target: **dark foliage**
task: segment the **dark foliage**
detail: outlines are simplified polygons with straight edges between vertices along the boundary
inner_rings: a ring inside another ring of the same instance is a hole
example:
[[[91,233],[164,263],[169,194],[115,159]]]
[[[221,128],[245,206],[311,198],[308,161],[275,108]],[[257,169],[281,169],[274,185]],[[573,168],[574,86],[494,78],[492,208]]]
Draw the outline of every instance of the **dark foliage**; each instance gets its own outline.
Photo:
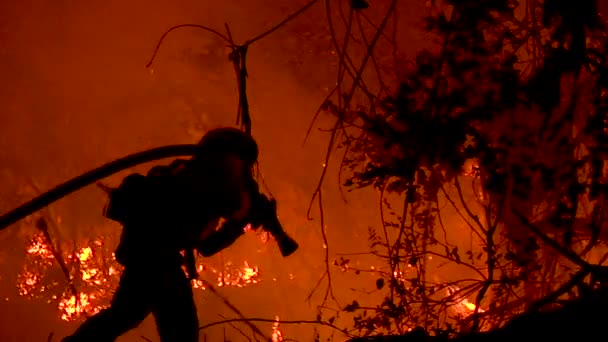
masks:
[[[586,275],[593,274],[590,251],[605,253],[607,176],[605,169],[608,137],[608,64],[605,57],[608,46],[606,31],[595,1],[526,1],[492,0],[478,1],[452,0],[426,19],[426,30],[440,37],[439,49],[419,51],[415,59],[415,68],[400,79],[395,91],[375,98],[370,105],[351,108],[347,104],[353,94],[341,94],[345,101],[327,101],[324,108],[338,118],[343,130],[351,129],[342,145],[347,148],[342,167],[350,173],[344,185],[351,189],[374,187],[383,193],[383,209],[391,213],[392,219],[383,218],[382,229],[370,229],[370,253],[387,263],[375,285],[377,291],[386,294],[380,304],[368,306],[354,302],[343,309],[354,314],[354,330],[365,336],[384,332],[401,333],[420,326],[433,335],[446,335],[498,328],[517,313],[555,306],[564,295],[575,298],[581,295],[581,286],[592,288],[598,285]],[[481,246],[463,252],[444,238],[439,201],[450,202]],[[474,270],[480,275],[477,280],[459,280],[449,283],[434,283],[428,276],[428,255]],[[472,312],[455,314],[453,308],[467,298],[474,298],[468,305]],[[391,206],[388,196],[403,199],[403,212],[399,215]]]

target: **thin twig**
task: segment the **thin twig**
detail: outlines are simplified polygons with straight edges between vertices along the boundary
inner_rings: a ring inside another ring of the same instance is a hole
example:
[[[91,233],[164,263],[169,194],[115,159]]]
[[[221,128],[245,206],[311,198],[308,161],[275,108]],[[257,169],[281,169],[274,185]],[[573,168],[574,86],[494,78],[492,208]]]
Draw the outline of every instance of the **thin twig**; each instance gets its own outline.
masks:
[[[310,300],[316,291],[327,274],[328,273],[326,268],[326,270],[323,274],[319,279],[316,284],[311,291],[307,297],[305,301],[307,302],[310,301]]]
[[[330,294],[335,301],[331,287],[331,278],[329,273],[328,248],[325,233],[322,196],[321,195],[321,188],[326,175],[330,157],[335,143],[340,125],[343,120],[345,110],[350,107],[350,102],[359,83],[366,65],[381,34],[397,4],[397,0],[393,0],[379,28],[371,42],[358,70],[355,76],[350,90],[345,98],[345,103],[339,107],[339,115],[333,128],[327,148],[322,172],[316,188],[311,199],[307,213],[308,219],[311,219],[310,214],[314,201],[318,199],[322,229],[326,251],[326,268],[328,272],[328,289],[326,290],[325,299]],[[338,91],[339,101],[341,101],[342,95],[339,89]],[[344,48],[346,48],[348,34],[345,39]],[[329,12],[329,0],[325,2]],[[340,72],[338,78],[338,83],[341,83]],[[328,21],[331,17],[331,13],[328,13]],[[343,63],[343,59],[341,59],[341,64]],[[334,43],[336,42],[334,36]]]
[[[302,144],[302,146],[304,146],[317,119],[320,113],[325,110],[326,105],[338,88],[337,85],[336,85],[325,98],[322,102],[322,103],[318,108],[313,117],[308,127],[304,138]]]
[[[295,320],[287,321],[279,320],[280,324],[309,324],[326,326],[331,328],[340,332],[346,336],[350,337],[354,337],[356,336],[351,334],[345,329],[340,328],[332,324],[324,321],[308,320]],[[236,318],[232,319],[228,319],[221,321],[210,323],[206,325],[199,327],[199,330],[203,330],[217,325],[227,324],[233,322],[259,322],[276,323],[277,321],[276,319],[254,318]]]
[[[380,91],[385,91],[389,96],[393,94],[391,92],[388,88],[385,83],[383,79],[383,77],[376,59],[375,55],[372,53],[372,58],[371,56],[373,66],[377,76],[379,84],[380,84]],[[366,48],[370,47],[362,25],[359,12],[357,12],[357,22],[360,33],[361,33],[362,39]]]
[[[460,183],[456,177],[455,179],[455,184],[459,198],[460,199],[463,206],[463,207],[467,213],[479,227],[480,229],[483,233],[487,233],[487,230],[480,221],[478,216],[472,213],[472,212],[466,203],[464,199]]]
[[[204,280],[201,280],[206,288],[208,288],[211,292],[222,300],[222,302],[238,315],[239,315],[244,322],[256,333],[266,340],[268,340],[268,337],[256,326],[246,319],[244,315],[229,301],[214,288],[212,284]]]
[[[227,322],[228,326],[229,325],[236,330],[249,341],[251,342],[252,340],[251,338],[240,329],[230,322]],[[220,314],[219,315],[220,317],[225,320],[226,318],[226,317]]]
[[[580,258],[577,254],[570,251],[563,247],[557,242],[546,235],[538,228],[528,220],[525,216],[514,209],[512,209],[513,213],[538,237],[546,244],[554,249],[575,264],[583,268],[589,269],[591,266],[589,263]]]
[[[80,297],[78,292],[67,267],[63,258],[58,252],[53,243],[50,235],[48,231],[48,226],[45,219],[41,216],[36,223],[36,228],[41,231],[45,239],[54,258],[59,265],[66,280],[69,288],[75,298],[75,301],[77,308],[80,306]]]
[[[536,311],[542,309],[546,305],[554,302],[560,297],[568,292],[577,285],[582,282],[587,275],[591,272],[591,268],[583,268],[573,275],[567,282],[563,284],[557,289],[538,300],[530,304],[529,311]]]
[[[362,76],[363,70],[365,67],[379,37],[381,33],[384,29],[392,12],[395,8],[397,0],[393,0],[383,21],[371,42],[367,52],[361,64],[361,66],[358,70],[353,83],[349,92],[346,96],[346,103],[344,104],[344,108],[348,108],[354,93],[357,88],[358,83]],[[338,127],[340,122],[343,118],[340,116],[337,120],[332,131],[326,154],[324,167],[315,191],[312,197],[307,216],[310,217],[310,211],[312,204],[316,198],[320,189],[326,174],[327,167],[329,160],[335,141]],[[340,111],[343,113],[343,109]]]
[[[477,230],[462,213],[458,208],[455,203],[448,194],[443,185],[440,185],[440,189],[441,189],[445,197],[463,220],[471,229],[471,231],[475,233],[480,240],[483,240],[483,237],[480,232],[477,231]]]
[[[325,230],[325,226],[323,210],[322,203],[322,193],[321,190],[318,195],[319,197],[320,222],[322,235],[324,243],[325,254],[324,259],[326,269],[328,284],[324,298],[323,303],[325,303],[329,295],[337,304],[338,302],[333,293],[331,274],[330,270],[329,257],[329,248],[327,236]]]
[[[232,46],[233,44],[227,37],[220,33],[216,30],[209,27],[203,25],[193,24],[184,24],[180,25],[177,25],[170,28],[163,34],[157,43],[150,60],[146,65],[146,68],[149,68],[152,64],[166,36],[171,32],[177,29],[186,27],[190,27],[202,29],[212,33],[220,37]]]

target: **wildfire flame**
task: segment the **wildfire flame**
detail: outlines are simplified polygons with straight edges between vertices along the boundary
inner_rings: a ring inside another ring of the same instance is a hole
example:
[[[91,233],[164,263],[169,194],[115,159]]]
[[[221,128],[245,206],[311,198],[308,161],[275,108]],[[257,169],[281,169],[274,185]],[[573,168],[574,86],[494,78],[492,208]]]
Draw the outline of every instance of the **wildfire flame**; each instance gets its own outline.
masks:
[[[53,259],[53,255],[45,241],[43,234],[36,234],[30,243],[27,248],[27,253],[32,255],[37,256],[43,259]]]
[[[224,271],[217,274],[218,287],[228,286],[243,287],[250,284],[257,284],[259,281],[259,271],[258,266],[250,267],[246,260],[242,268],[238,267],[233,267],[232,263],[228,262],[225,266]],[[213,273],[218,273],[212,269]]]
[[[85,247],[81,249],[81,250],[77,255],[81,263],[83,263],[90,259],[92,256],[92,249],[89,247]]]
[[[458,298],[457,296],[456,303],[453,308],[455,309],[458,314],[467,315],[473,313],[476,309],[476,305],[468,300],[467,298]],[[461,290],[457,286],[448,287],[448,295],[453,296],[457,291]],[[478,312],[483,313],[484,311],[483,309],[479,308]]]
[[[61,319],[66,321],[70,321],[78,317],[82,314],[88,313],[91,309],[91,304],[89,300],[89,295],[85,293],[79,293],[79,300],[77,301],[75,296],[71,296],[63,299],[59,302],[58,307],[61,313]],[[99,312],[103,307],[94,307],[92,314]],[[93,300],[95,297],[92,297]]]
[[[57,271],[58,267],[54,260],[53,254],[43,234],[35,234],[26,248],[27,253],[26,262],[22,271],[18,276],[17,285],[19,295],[34,298],[44,298],[50,303],[55,302],[62,320],[71,321],[85,315],[91,315],[100,311],[109,303],[110,289],[117,286],[120,266],[114,259],[106,260],[103,252],[103,239],[97,239],[90,245],[79,247],[73,253],[60,253],[68,268],[70,282],[77,287],[78,292],[76,296],[71,288],[67,286],[65,277],[59,276]]]
[[[57,266],[50,248],[42,234],[35,234],[26,248],[27,254],[26,263],[18,276],[17,285],[19,295],[34,298],[44,298],[50,303],[55,302],[62,320],[71,321],[97,313],[108,305],[113,291],[118,284],[122,268],[116,261],[112,252],[110,258],[102,238],[79,246],[74,253],[61,253],[70,271],[70,279],[76,285],[78,292],[77,298],[66,284],[66,280],[57,277]],[[244,261],[241,267],[229,262],[224,265],[223,269],[208,268],[198,263],[197,268],[199,272],[208,271],[216,281],[218,287],[244,287],[256,284],[261,281],[259,268]],[[195,280],[191,283],[195,289],[206,290],[203,280]]]
[[[461,303],[463,306],[471,311],[473,311],[476,309],[476,305],[475,304],[470,302],[465,298],[466,299],[463,299]],[[484,310],[482,309],[480,309],[479,312],[484,312]]]

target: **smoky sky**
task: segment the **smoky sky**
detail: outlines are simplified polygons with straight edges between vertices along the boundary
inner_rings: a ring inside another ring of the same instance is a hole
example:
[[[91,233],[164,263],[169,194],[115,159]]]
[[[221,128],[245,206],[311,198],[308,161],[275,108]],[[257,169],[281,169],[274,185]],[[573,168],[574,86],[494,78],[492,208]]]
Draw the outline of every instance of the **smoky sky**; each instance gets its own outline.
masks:
[[[224,23],[228,23],[235,41],[241,42],[268,28],[303,5],[303,1],[238,0],[224,1],[53,1],[0,1],[0,188],[0,210],[4,212],[36,194],[21,188],[34,181],[43,190],[117,157],[160,145],[196,142],[208,129],[234,125],[238,100],[234,70],[227,58],[226,44],[207,32],[191,29],[176,30],[166,38],[151,69],[144,68],[162,32],[174,25],[189,23],[208,25],[224,32]],[[253,133],[261,148],[260,165],[266,186],[279,201],[279,213],[287,231],[299,241],[302,249],[288,259],[281,258],[276,247],[262,242],[256,235],[247,236],[219,257],[239,264],[244,260],[259,265],[264,279],[258,287],[222,291],[246,314],[253,317],[292,319],[314,319],[315,305],[304,300],[323,272],[324,247],[319,228],[319,214],[314,206],[311,221],[305,215],[321,171],[329,135],[316,129],[331,127],[333,118],[322,114],[305,145],[303,139],[316,110],[336,81],[337,59],[326,24],[325,9],[320,2],[292,23],[250,47],[248,57],[248,94],[253,120]],[[76,328],[60,321],[53,305],[19,298],[11,281],[23,262],[23,245],[29,236],[16,225],[9,231],[0,232],[1,293],[0,304],[0,340],[5,341],[42,341],[52,330],[60,336]],[[337,156],[332,157],[324,191],[325,219],[332,261],[337,252],[358,252],[367,248],[366,227],[378,223],[378,195],[370,189],[348,194],[345,203],[338,189]],[[110,224],[100,216],[105,199],[102,192],[91,186],[51,206],[62,219],[61,242],[90,239],[100,232],[99,226]],[[420,29],[420,19],[425,10],[423,0],[400,5],[400,55],[406,60],[429,41]],[[211,294],[197,292],[200,323],[209,323],[234,314]],[[153,321],[149,321],[120,341],[140,341],[139,335],[155,337]],[[286,334],[312,335],[309,327],[284,327]],[[337,272],[336,286],[355,280]],[[370,8],[370,17],[382,13],[384,2]],[[127,171],[105,180],[115,186]],[[353,293],[345,290],[337,296],[344,301],[352,299]],[[361,286],[374,286],[371,278],[361,282]],[[145,172],[150,164],[129,171]],[[116,236],[121,228],[114,226]]]

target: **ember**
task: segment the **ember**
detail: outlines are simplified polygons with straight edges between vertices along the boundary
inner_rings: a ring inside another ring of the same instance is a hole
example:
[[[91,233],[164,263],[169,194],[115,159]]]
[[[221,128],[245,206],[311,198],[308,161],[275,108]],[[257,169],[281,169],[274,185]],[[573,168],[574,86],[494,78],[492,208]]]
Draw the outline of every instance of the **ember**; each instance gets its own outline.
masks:
[[[272,332],[271,339],[272,337],[272,342],[283,342],[284,340],[283,335],[280,329],[279,328],[279,316],[277,316],[275,317],[276,321],[277,322],[273,323]]]
[[[45,242],[43,234],[36,234],[32,240],[27,248],[27,252],[32,255],[38,256],[43,259],[53,259],[52,253]]]

